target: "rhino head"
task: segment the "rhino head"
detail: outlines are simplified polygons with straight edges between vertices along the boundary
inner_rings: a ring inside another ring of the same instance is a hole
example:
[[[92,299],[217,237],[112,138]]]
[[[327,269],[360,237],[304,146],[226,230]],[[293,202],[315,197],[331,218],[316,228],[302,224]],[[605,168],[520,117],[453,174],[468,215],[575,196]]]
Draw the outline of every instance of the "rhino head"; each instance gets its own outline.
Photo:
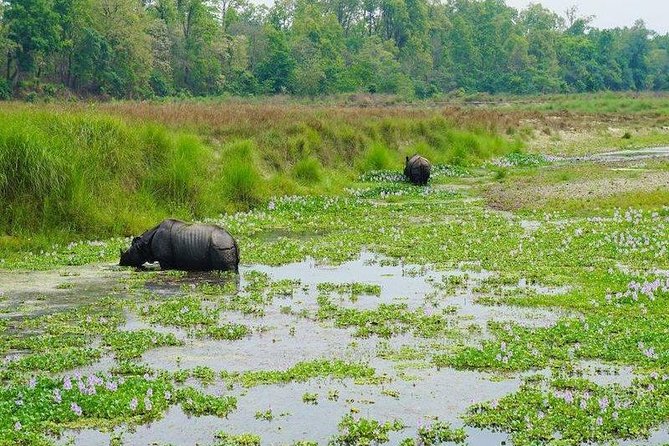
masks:
[[[141,267],[147,260],[145,253],[145,249],[146,249],[144,241],[139,237],[135,237],[133,240],[130,248],[124,252],[125,251],[120,250],[120,258],[119,265],[124,266]]]

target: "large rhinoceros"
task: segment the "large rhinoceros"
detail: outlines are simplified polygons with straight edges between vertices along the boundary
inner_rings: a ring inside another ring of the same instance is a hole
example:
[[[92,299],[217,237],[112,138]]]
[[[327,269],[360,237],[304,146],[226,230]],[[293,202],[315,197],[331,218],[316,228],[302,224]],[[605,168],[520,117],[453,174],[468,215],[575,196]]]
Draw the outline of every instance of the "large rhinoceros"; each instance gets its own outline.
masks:
[[[406,157],[404,173],[411,183],[418,185],[426,185],[429,179],[431,170],[431,163],[425,158],[416,154],[412,158]]]
[[[145,263],[159,262],[161,269],[193,271],[208,271],[217,270],[238,272],[239,258],[239,249],[237,243],[227,231],[220,227],[214,225],[196,224],[188,224],[177,220],[169,219],[162,222],[157,226],[147,231],[139,237],[133,239],[131,247],[125,252],[121,251],[120,266],[129,266],[140,267]]]

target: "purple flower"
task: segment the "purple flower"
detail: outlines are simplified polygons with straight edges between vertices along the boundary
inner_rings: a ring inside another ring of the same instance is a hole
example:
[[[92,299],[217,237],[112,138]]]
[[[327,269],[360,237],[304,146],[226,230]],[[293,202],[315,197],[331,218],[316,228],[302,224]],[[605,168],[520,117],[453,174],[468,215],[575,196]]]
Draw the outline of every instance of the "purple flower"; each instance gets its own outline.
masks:
[[[602,426],[603,424],[603,420],[601,416],[596,419],[596,423],[598,426]]]
[[[81,416],[82,414],[82,410],[80,406],[77,403],[73,402],[71,404],[71,409],[77,416]]]
[[[164,395],[165,400],[169,401],[170,400],[172,396],[170,391],[166,391],[165,390]]]
[[[144,400],[145,411],[150,412],[152,409],[152,403],[149,397],[145,397]]]
[[[34,389],[36,386],[37,385],[37,381],[35,377],[31,377],[28,384],[29,388]]]
[[[658,357],[653,348],[651,347],[652,348],[645,349],[643,350],[643,354],[649,358],[652,359],[657,359]]]
[[[22,423],[21,425],[20,421],[18,421],[14,424],[14,428],[17,432],[18,431],[22,429]]]
[[[571,390],[566,390],[564,394],[564,399],[566,403],[571,404],[574,402],[573,392],[572,394]]]
[[[604,411],[608,408],[609,404],[609,399],[606,397],[604,397],[600,399],[599,400],[600,411]]]
[[[137,398],[134,398],[130,401],[129,406],[132,411],[134,411],[136,410],[138,405],[138,401]]]
[[[62,401],[62,397],[61,393],[59,389],[54,389],[53,394],[54,392],[54,402],[58,404],[60,404]]]
[[[17,399],[16,401],[15,399],[15,404],[18,406],[23,406],[24,403],[22,399]]]
[[[153,390],[152,388],[148,388],[146,394],[147,397],[152,397],[153,395]]]
[[[66,390],[71,390],[72,388],[72,384],[71,380],[69,376],[68,376],[64,378],[63,389]]]
[[[587,403],[585,399],[584,399],[580,401],[580,408],[584,410],[587,408]]]
[[[105,385],[106,389],[112,392],[116,391],[118,389],[118,385],[114,382],[112,381],[108,381]]]

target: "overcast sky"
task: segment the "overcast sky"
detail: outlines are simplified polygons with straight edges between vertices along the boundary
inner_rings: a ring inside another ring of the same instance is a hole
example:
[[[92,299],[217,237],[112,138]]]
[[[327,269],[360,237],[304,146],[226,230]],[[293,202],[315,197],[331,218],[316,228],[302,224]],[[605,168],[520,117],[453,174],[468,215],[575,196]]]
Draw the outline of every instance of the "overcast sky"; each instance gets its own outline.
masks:
[[[631,26],[635,20],[640,18],[644,20],[648,28],[663,34],[669,32],[669,0],[506,0],[507,5],[521,9],[532,3],[541,3],[546,7],[562,15],[567,8],[574,5],[578,6],[580,15],[595,15],[593,26],[600,28]]]

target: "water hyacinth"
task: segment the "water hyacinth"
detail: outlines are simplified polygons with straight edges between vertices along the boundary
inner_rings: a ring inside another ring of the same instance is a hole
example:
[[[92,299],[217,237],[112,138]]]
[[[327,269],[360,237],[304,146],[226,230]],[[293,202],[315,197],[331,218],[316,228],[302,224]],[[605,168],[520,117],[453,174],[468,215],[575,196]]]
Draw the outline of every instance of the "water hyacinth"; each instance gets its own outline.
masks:
[[[604,397],[598,400],[600,408],[601,411],[605,411],[608,409],[609,405],[609,399],[606,397]]]
[[[75,402],[72,402],[71,405],[71,411],[76,415],[79,417],[82,416],[82,411],[81,407]]]

